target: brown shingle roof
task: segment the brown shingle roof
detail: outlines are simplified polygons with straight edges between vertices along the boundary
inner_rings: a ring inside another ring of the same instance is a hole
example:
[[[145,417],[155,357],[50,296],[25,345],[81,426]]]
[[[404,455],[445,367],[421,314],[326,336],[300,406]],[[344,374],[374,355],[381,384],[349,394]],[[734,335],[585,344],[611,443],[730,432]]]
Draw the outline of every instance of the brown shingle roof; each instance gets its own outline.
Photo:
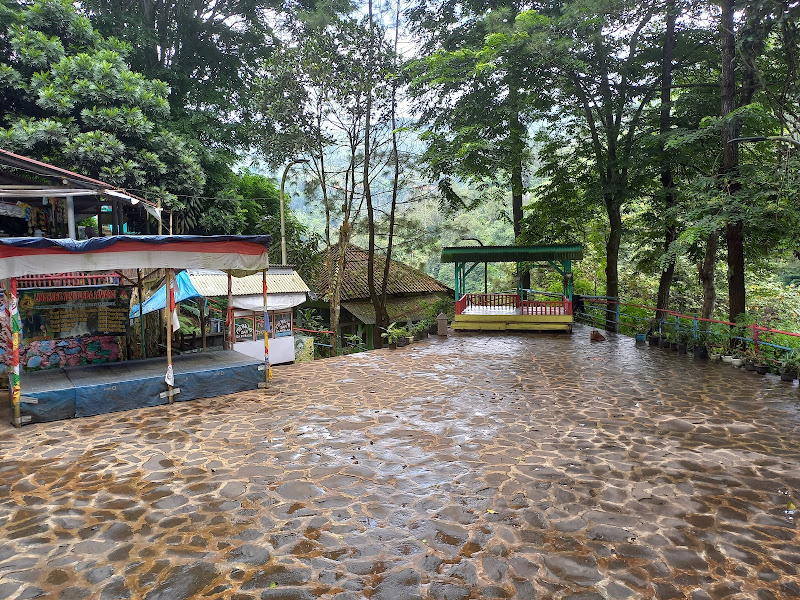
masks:
[[[452,293],[450,288],[423,272],[397,261],[391,260],[387,295],[409,294]],[[350,244],[346,247],[345,264],[341,301],[369,299],[370,295],[367,278],[368,254],[366,250]],[[313,286],[318,297],[322,298],[327,296],[329,288],[328,273],[328,257],[326,255]],[[375,254],[375,283],[379,290],[382,282],[385,256]],[[339,257],[339,245],[331,247],[331,254],[335,257]]]

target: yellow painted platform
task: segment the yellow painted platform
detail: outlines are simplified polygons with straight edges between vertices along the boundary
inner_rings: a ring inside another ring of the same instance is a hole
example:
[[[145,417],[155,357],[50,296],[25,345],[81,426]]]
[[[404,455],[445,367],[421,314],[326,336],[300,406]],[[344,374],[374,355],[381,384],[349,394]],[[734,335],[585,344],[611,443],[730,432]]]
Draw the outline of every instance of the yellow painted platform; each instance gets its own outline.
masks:
[[[468,331],[505,331],[509,330],[526,331],[572,331],[573,317],[569,315],[457,315],[452,324],[453,330]]]

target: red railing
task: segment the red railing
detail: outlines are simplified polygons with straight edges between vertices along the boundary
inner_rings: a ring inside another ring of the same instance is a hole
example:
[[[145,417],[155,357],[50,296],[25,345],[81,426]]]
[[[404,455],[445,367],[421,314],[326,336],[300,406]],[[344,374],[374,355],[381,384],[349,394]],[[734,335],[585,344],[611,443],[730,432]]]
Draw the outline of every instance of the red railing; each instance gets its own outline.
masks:
[[[80,286],[111,285],[115,285],[119,284],[119,275],[115,273],[75,272],[43,275],[26,275],[17,278],[18,287],[23,288],[46,288]]]
[[[465,294],[461,299],[456,302],[456,314],[461,314],[466,310],[472,308],[491,308],[495,309],[504,308],[519,308],[521,300],[519,295],[513,294]]]
[[[521,315],[572,315],[572,302],[565,298],[561,300],[547,301],[523,301],[521,307]]]

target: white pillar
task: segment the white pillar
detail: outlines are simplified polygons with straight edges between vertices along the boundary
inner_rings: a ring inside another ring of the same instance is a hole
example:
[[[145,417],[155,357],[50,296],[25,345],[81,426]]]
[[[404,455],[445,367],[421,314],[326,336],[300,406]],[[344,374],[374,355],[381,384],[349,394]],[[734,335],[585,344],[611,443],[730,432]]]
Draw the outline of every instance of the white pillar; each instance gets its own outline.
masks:
[[[77,234],[75,222],[74,201],[73,196],[66,196],[67,215],[68,223],[68,234],[71,239],[77,239]]]

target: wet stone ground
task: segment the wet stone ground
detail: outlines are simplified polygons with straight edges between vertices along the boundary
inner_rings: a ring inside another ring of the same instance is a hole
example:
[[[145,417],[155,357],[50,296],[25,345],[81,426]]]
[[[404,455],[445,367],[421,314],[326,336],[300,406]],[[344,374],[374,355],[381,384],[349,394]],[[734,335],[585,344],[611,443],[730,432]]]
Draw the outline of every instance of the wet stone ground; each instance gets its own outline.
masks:
[[[786,505],[800,502],[800,404],[797,385],[651,347],[636,347],[629,337],[591,345],[586,328],[571,335],[462,335],[419,342],[407,347],[278,368],[272,390],[0,431],[0,598],[180,600],[184,598],[294,600],[317,598],[392,600],[489,598],[550,599],[782,599],[800,597],[800,532]]]

